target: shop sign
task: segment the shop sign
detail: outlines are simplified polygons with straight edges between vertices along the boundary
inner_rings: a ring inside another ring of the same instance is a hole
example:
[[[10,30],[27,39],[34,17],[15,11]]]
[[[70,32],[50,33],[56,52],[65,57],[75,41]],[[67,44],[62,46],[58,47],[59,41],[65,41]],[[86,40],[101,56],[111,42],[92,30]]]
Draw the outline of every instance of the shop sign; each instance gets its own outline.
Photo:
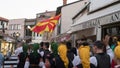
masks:
[[[98,19],[94,19],[96,20],[91,20],[82,24],[82,27],[83,29],[88,28],[94,27],[98,25],[100,25],[100,20]]]
[[[119,12],[113,13],[102,17],[91,20],[90,20],[86,22],[82,23],[82,29],[95,27],[99,25],[103,25],[111,23],[114,23],[120,21],[120,10]]]
[[[113,14],[112,13],[111,19],[111,23],[114,22],[120,21],[120,12],[117,13]]]

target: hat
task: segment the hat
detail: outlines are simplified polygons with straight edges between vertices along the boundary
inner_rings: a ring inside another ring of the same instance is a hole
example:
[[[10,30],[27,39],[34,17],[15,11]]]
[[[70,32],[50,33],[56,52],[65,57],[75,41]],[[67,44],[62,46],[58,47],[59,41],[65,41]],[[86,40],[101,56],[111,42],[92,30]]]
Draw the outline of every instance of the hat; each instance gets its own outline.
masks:
[[[57,48],[58,50],[58,43],[54,42],[51,43],[51,48],[53,52],[54,56],[57,56],[58,52]]]
[[[28,46],[29,45],[25,44],[23,46],[23,52],[27,52],[28,48]]]
[[[118,46],[120,45],[116,46],[114,52],[116,57],[120,59],[120,46]]]

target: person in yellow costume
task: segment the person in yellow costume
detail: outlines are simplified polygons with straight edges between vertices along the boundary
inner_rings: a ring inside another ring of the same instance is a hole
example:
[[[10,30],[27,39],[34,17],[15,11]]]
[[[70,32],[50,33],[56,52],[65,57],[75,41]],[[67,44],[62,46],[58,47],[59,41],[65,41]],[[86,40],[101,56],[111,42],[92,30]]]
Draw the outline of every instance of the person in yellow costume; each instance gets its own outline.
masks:
[[[89,62],[90,56],[90,47],[86,41],[86,39],[81,39],[81,44],[78,49],[79,53],[79,56],[81,60],[82,66],[84,68],[90,68],[90,60]]]
[[[115,58],[117,65],[116,64],[115,68],[119,68],[120,66],[120,41],[118,41],[117,44],[116,48],[115,46],[114,55],[115,53]]]
[[[59,55],[65,66],[65,68],[68,68],[69,60],[68,62],[67,53],[67,48],[65,44],[66,43],[60,43],[59,48],[58,46],[58,51]]]

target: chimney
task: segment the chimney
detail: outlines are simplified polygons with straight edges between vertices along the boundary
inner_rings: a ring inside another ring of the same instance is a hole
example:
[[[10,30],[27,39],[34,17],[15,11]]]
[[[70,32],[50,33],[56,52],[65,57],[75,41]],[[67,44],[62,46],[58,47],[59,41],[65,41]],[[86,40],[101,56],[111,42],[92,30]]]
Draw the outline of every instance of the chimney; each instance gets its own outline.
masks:
[[[63,0],[63,5],[66,5],[67,4],[67,0]]]

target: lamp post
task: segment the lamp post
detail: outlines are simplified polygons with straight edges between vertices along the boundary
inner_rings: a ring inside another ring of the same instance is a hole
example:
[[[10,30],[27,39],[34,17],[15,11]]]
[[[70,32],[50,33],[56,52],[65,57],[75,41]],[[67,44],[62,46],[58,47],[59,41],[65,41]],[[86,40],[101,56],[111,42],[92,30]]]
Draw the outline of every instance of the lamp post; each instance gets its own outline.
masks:
[[[20,36],[20,33],[19,32],[15,33],[14,31],[13,36],[15,39],[15,49],[18,41],[18,37]]]

